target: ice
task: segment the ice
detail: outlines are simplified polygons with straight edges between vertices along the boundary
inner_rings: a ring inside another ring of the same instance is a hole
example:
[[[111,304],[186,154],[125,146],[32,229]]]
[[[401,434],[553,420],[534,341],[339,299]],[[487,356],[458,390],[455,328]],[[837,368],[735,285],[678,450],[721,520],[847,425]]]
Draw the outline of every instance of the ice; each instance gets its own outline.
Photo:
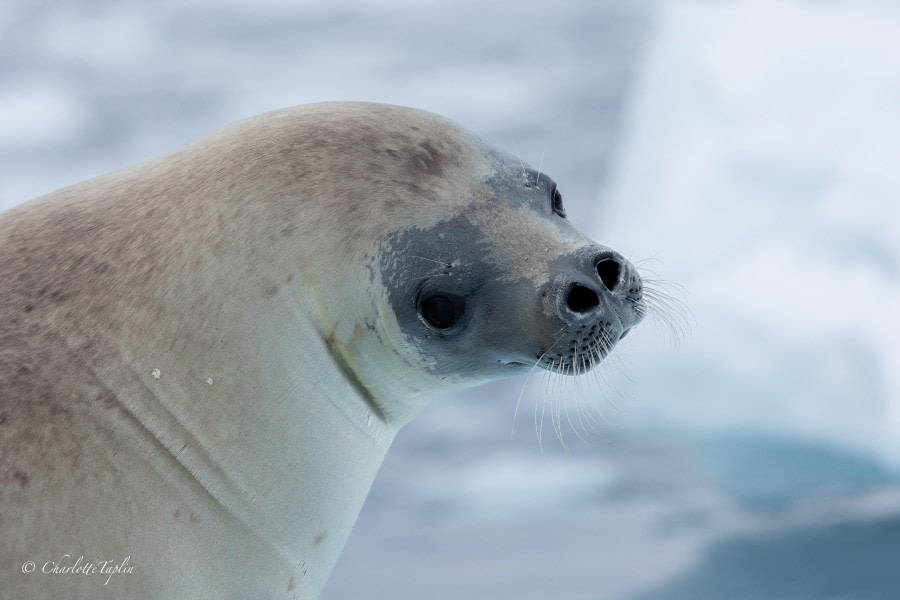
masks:
[[[864,452],[900,466],[900,325],[896,309],[900,304],[900,174],[893,161],[900,151],[899,71],[894,58],[900,54],[900,6],[882,2],[823,4],[746,0],[726,3],[686,2],[668,3],[640,79],[613,181],[604,201],[603,230],[613,233],[616,243],[657,255],[652,268],[685,286],[697,324],[678,355],[647,338],[647,327],[625,341],[633,372],[642,374],[632,425],[712,432],[738,430],[824,441]]]

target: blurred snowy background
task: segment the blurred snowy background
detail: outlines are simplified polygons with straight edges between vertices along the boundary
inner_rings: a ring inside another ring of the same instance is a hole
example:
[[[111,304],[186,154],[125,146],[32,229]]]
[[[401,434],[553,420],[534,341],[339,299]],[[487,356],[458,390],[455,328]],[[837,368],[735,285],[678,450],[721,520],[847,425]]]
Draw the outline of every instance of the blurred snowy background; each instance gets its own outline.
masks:
[[[686,288],[681,296],[693,313],[691,331],[675,349],[651,322],[629,335],[603,374],[604,384],[512,379],[438,401],[398,436],[323,598],[738,600],[900,598],[900,167],[900,5],[890,0],[600,0],[424,3],[407,0],[254,1],[10,0],[0,10],[0,210],[67,184],[147,159],[239,118],[289,105],[340,98],[415,105],[453,118],[557,179],[573,222],[592,237]],[[535,425],[549,397],[596,406],[610,423],[587,435],[561,413],[564,448],[546,415],[539,443]]]

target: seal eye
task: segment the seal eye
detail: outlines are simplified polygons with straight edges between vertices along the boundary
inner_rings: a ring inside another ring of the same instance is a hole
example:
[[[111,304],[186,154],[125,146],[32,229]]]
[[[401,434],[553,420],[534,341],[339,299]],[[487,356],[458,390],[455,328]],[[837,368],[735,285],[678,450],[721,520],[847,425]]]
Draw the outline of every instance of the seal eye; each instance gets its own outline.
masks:
[[[428,324],[437,329],[448,329],[457,323],[464,310],[464,305],[461,299],[438,294],[424,298],[421,303],[420,310],[422,316]]]
[[[551,194],[551,205],[554,212],[561,217],[564,218],[566,217],[566,212],[563,206],[561,194],[556,187],[554,187]]]

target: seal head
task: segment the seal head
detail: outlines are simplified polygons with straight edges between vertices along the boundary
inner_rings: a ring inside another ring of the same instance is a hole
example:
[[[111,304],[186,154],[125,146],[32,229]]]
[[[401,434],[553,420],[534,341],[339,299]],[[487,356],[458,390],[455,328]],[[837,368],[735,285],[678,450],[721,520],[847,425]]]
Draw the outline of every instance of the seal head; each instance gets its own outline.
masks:
[[[557,183],[457,124],[432,113],[396,106],[339,104],[308,107],[304,114],[275,115],[268,122],[288,121],[275,136],[278,161],[255,171],[277,182],[278,195],[267,194],[281,219],[271,229],[289,227],[302,244],[289,244],[278,254],[284,273],[300,271],[290,286],[319,331],[335,361],[375,413],[394,428],[404,425],[438,394],[495,379],[525,373],[536,366],[573,376],[592,369],[644,315],[642,284],[635,268],[619,254],[586,238],[570,223]]]
[[[407,359],[435,377],[456,382],[461,386],[522,373],[537,365],[562,374],[576,375],[591,370],[642,317],[642,283],[634,267],[617,252],[586,240],[568,221],[557,186],[550,177],[522,167],[512,158],[493,151],[488,157],[495,171],[479,191],[484,194],[459,214],[428,227],[411,227],[391,234],[382,245],[380,275],[407,344]]]

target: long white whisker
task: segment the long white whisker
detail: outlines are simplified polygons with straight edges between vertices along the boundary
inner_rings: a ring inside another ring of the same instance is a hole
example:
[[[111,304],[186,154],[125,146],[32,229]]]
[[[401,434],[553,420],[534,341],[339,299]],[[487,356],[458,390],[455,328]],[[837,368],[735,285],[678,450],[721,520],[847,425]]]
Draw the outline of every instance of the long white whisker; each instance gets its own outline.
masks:
[[[518,149],[516,142],[514,141],[513,143],[516,154],[519,161],[522,169],[523,177],[527,178],[527,174],[525,166]]]
[[[562,332],[548,349],[540,355],[530,370],[523,385],[517,400],[515,407],[512,425],[510,435],[510,440],[513,438],[516,421],[521,401],[529,379],[534,371],[549,351],[553,349],[564,334],[564,328],[560,328],[558,332]]]
[[[526,392],[538,367],[546,369],[539,386],[530,385],[539,395],[534,404],[534,422],[540,448],[543,455],[545,419],[550,418],[550,425],[563,448],[567,449],[566,428],[570,428],[581,441],[589,443],[587,435],[617,424],[615,416],[625,413],[623,405],[635,400],[623,387],[623,382],[634,383],[628,374],[631,361],[627,351],[612,352],[620,340],[609,324],[598,322],[588,334],[584,328],[574,332],[571,342],[566,338],[566,327],[556,331],[553,343],[530,368],[516,400],[510,436],[512,440]],[[694,318],[683,298],[685,291],[682,286],[660,278],[647,268],[655,258],[632,262],[641,272],[641,291],[629,290],[624,299],[632,314],[649,320],[668,339],[676,343],[688,335]],[[538,165],[538,177],[542,176],[543,152]],[[556,350],[565,341],[565,350]],[[528,173],[520,159],[524,175]]]

